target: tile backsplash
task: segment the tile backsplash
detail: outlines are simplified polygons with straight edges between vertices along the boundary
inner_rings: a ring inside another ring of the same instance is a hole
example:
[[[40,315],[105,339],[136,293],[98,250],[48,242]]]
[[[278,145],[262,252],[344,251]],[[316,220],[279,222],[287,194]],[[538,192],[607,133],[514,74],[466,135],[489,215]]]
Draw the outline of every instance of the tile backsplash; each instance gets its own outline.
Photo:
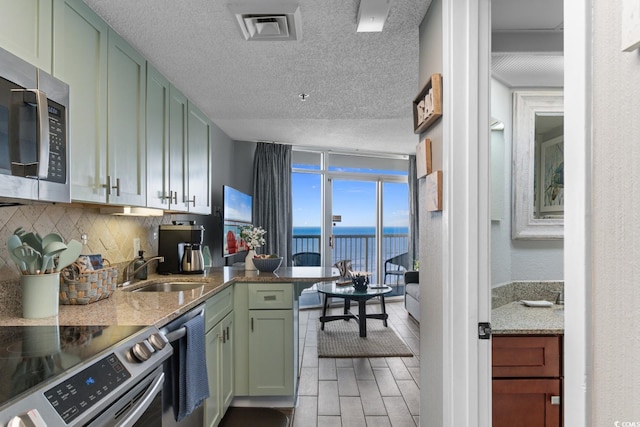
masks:
[[[19,272],[9,256],[6,243],[11,234],[20,226],[26,230],[36,232],[43,236],[51,232],[55,232],[61,235],[65,241],[72,239],[81,240],[81,234],[87,234],[88,238],[87,246],[91,254],[101,254],[113,264],[119,264],[134,258],[133,241],[136,237],[140,239],[140,246],[147,256],[157,255],[157,232],[159,224],[170,222],[173,218],[168,213],[163,217],[144,217],[101,215],[98,208],[75,205],[23,205],[0,207],[0,282],[13,282],[19,280]]]

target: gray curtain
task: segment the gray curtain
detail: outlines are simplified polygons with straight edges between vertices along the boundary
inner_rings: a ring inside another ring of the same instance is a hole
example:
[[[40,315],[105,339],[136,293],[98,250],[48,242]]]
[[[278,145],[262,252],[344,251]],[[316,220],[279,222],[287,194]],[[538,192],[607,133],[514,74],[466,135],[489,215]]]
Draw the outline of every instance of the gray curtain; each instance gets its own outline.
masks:
[[[416,163],[416,156],[412,154],[409,158],[408,181],[409,203],[409,246],[410,268],[412,270],[414,261],[419,259],[419,208],[418,187]]]
[[[290,265],[292,250],[292,217],[291,184],[291,146],[271,143],[259,142],[256,148],[254,160],[253,209],[253,225],[263,227],[267,232],[265,236],[266,244],[259,252],[267,254],[277,254],[283,257],[283,266]]]

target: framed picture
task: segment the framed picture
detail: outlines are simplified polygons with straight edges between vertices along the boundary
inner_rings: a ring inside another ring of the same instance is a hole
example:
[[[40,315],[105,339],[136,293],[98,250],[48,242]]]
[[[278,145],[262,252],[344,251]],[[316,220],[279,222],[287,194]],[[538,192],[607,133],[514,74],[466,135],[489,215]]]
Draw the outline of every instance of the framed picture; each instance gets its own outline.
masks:
[[[428,138],[424,138],[418,145],[416,149],[416,168],[417,178],[419,179],[429,174],[431,174],[432,170],[431,140]]]
[[[414,122],[414,133],[419,134],[423,132],[433,124],[442,116],[442,74],[432,74],[428,81],[420,92],[413,101],[412,105]]]
[[[563,136],[559,136],[541,143],[540,162],[540,185],[538,190],[540,195],[540,213],[559,213],[564,211],[564,165]]]
[[[442,171],[438,170],[428,175],[426,181],[426,197],[427,211],[442,211]]]

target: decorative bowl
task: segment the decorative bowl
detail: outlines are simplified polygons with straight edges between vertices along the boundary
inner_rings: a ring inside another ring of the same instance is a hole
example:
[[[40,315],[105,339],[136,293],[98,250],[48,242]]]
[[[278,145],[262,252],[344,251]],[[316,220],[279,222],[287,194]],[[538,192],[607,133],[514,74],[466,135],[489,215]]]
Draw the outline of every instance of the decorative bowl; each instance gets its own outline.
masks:
[[[253,258],[254,265],[258,271],[263,272],[269,272],[269,273],[273,272],[279,268],[283,260],[282,256],[277,258]]]

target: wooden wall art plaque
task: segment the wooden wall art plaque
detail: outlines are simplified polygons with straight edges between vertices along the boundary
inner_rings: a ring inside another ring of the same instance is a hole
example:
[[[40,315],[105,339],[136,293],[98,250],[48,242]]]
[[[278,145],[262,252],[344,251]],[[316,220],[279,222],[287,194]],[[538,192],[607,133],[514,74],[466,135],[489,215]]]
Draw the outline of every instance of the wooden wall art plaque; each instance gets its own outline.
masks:
[[[414,133],[419,134],[423,132],[433,124],[436,120],[442,116],[442,78],[441,74],[433,74],[413,102]]]

